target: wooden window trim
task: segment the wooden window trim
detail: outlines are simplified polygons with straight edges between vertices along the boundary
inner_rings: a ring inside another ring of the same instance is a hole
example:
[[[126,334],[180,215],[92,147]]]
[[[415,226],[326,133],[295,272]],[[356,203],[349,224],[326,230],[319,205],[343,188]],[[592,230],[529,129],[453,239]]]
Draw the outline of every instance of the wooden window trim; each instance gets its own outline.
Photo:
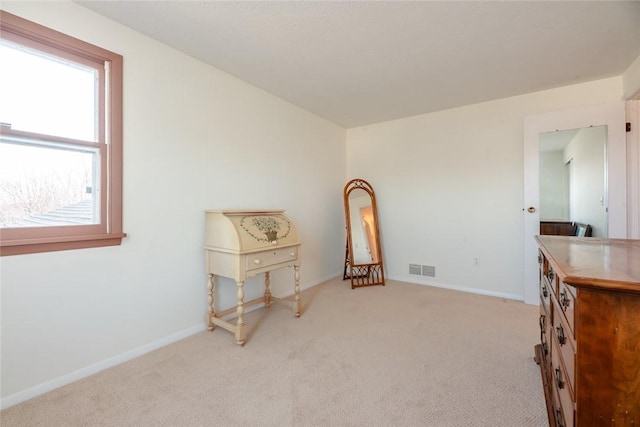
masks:
[[[0,11],[0,31],[3,38],[66,58],[72,57],[77,62],[80,57],[83,62],[103,65],[108,68],[108,77],[102,80],[100,94],[104,94],[108,99],[100,98],[100,105],[107,109],[100,112],[100,133],[96,147],[101,150],[101,183],[103,187],[104,199],[101,203],[101,215],[100,224],[81,226],[73,226],[6,228],[0,230],[0,256],[14,255],[65,250],[121,245],[121,240],[127,235],[123,232],[122,213],[122,163],[123,153],[122,140],[123,132],[122,128],[123,122],[122,114],[123,60],[122,56],[67,35],[3,11]],[[3,134],[34,137],[38,135],[9,129],[0,129]]]

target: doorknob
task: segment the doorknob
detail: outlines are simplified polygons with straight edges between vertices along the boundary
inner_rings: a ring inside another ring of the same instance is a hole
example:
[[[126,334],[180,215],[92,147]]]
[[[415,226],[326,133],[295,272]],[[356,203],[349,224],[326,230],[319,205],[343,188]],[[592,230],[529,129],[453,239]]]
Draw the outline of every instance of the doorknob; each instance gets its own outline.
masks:
[[[532,213],[536,212],[536,208],[534,207],[530,207],[526,210],[530,213]]]

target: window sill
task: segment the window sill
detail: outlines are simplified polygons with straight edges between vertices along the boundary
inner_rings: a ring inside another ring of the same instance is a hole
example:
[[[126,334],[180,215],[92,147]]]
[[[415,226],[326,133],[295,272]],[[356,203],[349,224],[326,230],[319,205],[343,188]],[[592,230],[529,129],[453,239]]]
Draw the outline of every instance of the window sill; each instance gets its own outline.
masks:
[[[73,236],[65,238],[42,238],[8,241],[2,241],[0,248],[0,256],[6,256],[58,251],[111,246],[117,246],[121,244],[122,239],[126,237],[126,233],[113,233],[113,234],[79,236]]]

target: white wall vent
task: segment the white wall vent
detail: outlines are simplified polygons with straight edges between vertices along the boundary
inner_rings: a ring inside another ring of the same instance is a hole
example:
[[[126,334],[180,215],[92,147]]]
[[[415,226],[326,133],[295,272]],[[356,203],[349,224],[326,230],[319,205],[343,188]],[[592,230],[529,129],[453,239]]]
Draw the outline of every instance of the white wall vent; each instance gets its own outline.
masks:
[[[413,264],[409,264],[409,274],[413,275],[417,275],[431,277],[435,277],[435,266],[423,265]]]
[[[416,275],[421,275],[422,273],[422,269],[421,265],[411,264],[409,264],[409,274]]]
[[[421,272],[422,276],[435,277],[435,266],[422,265],[421,268]]]

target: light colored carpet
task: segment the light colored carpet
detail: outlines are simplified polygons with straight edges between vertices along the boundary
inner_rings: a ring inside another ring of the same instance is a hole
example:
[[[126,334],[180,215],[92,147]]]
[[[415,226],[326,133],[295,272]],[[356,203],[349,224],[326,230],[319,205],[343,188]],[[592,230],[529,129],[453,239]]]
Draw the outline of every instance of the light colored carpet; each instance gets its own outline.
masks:
[[[236,345],[230,332],[220,329],[202,332],[153,352],[8,409],[0,413],[1,426],[417,426],[508,426],[548,426],[539,369],[533,360],[533,348],[538,340],[538,308],[514,301],[392,281],[385,285],[351,290],[348,281],[334,279],[303,292],[303,314],[298,320],[288,308],[278,305],[247,314],[248,340],[243,348]]]

